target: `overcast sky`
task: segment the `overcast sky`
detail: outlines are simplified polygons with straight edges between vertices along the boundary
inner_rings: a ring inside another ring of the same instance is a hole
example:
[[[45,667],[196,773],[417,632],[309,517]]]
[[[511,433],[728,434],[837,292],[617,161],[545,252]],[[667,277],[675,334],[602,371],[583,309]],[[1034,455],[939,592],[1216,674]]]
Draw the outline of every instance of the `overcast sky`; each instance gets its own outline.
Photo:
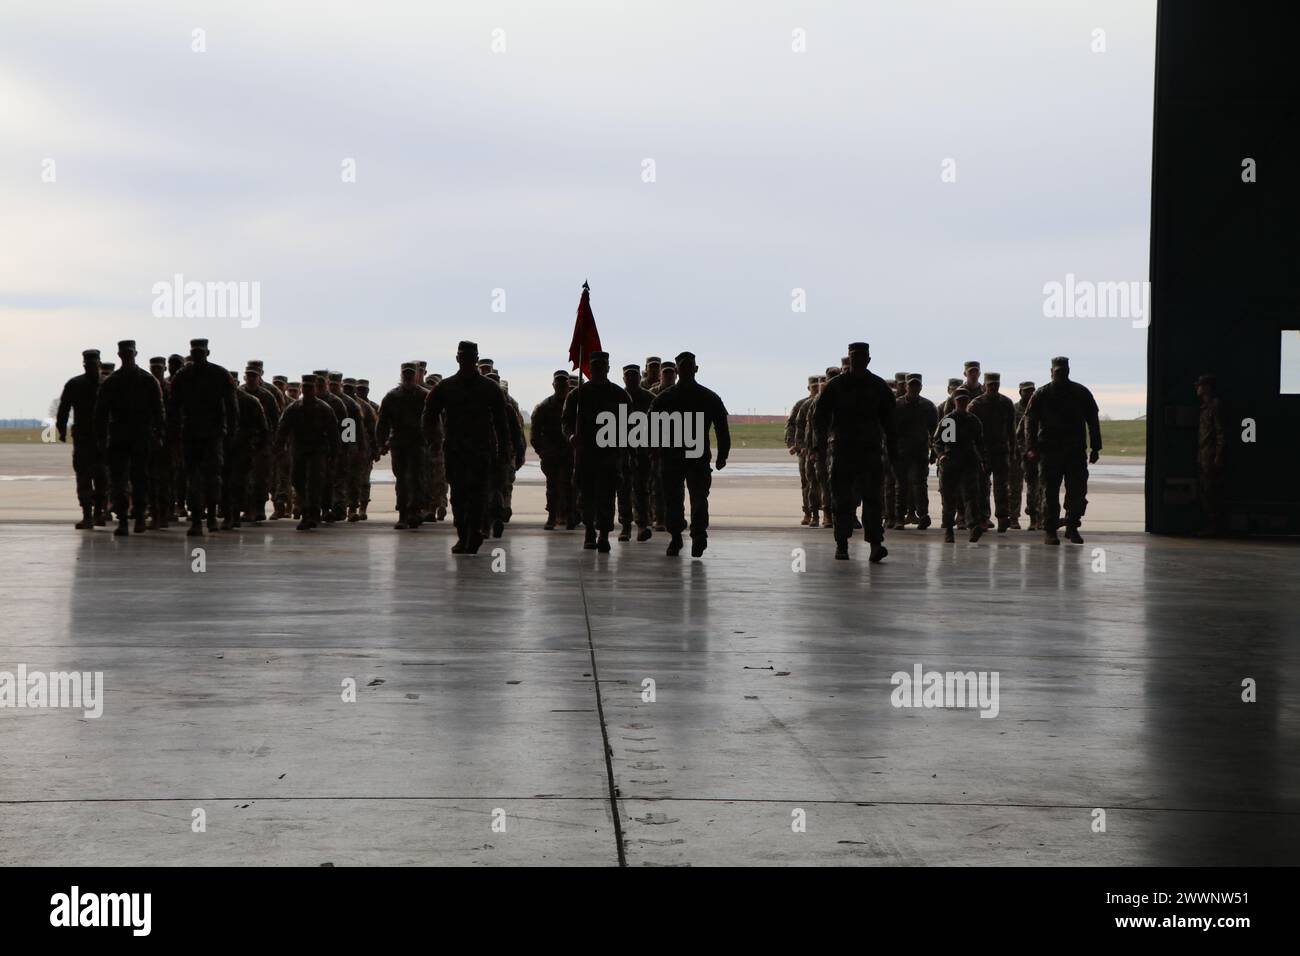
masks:
[[[1129,418],[1144,411],[1146,334],[1126,318],[1045,318],[1043,285],[1055,281],[1140,281],[1147,278],[1155,2],[849,2],[657,0],[653,2],[246,2],[112,4],[9,0],[0,9],[0,417],[42,417],[88,346],[112,353],[119,338],[137,338],[143,356],[186,351],[190,336],[209,337],[215,361],[237,369],[253,357],[290,376],[327,365],[388,388],[406,358],[449,373],[458,339],[476,339],[529,409],[565,361],[581,284],[588,278],[601,337],[616,364],[690,349],[732,412],[781,413],[802,393],[806,376],[838,361],[851,339],[871,343],[874,372],[923,371],[930,397],[971,358],[1010,381],[1045,379],[1050,356],[1064,353],[1109,415]],[[154,286],[179,274],[187,281],[260,283],[259,324],[245,329],[237,317],[156,317]],[[796,289],[805,290],[806,312],[792,310]]]

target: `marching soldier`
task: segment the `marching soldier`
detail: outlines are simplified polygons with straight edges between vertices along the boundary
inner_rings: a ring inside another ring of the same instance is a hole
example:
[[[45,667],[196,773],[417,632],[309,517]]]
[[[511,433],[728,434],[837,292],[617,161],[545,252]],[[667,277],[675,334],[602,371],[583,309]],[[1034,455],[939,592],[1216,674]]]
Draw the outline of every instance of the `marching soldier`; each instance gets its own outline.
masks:
[[[801,490],[803,516],[800,524],[806,526],[810,524],[812,512],[810,505],[810,487],[811,483],[807,467],[807,454],[802,442],[802,436],[798,427],[801,409],[817,392],[820,376],[808,376],[807,394],[795,402],[787,419],[784,439],[790,455],[797,456]]]
[[[232,370],[228,373],[235,392],[238,410],[238,424],[226,454],[222,487],[224,493],[222,530],[235,530],[241,528],[241,517],[249,501],[249,485],[255,459],[267,445],[270,438],[269,427],[260,397],[238,387],[238,375]]]
[[[998,533],[1004,533],[1011,524],[1010,480],[1011,461],[1015,448],[1015,407],[1010,398],[1000,393],[1000,373],[984,373],[985,392],[969,403],[968,411],[980,419],[982,428],[984,465],[991,480]],[[984,518],[988,519],[989,509],[987,494],[989,481],[981,486],[981,502]]]
[[[543,530],[553,530],[562,519],[570,531],[576,527],[578,515],[573,500],[573,454],[562,428],[564,405],[569,393],[569,378],[566,370],[557,370],[552,377],[552,394],[534,407],[531,418],[530,441],[540,460],[540,466],[546,480],[546,499],[547,519]]]
[[[630,398],[623,389],[609,380],[609,354],[602,351],[591,353],[589,359],[591,377],[567,398],[561,423],[566,438],[574,449],[576,481],[582,496],[583,519],[586,530],[583,548],[606,553],[611,550],[608,536],[614,525],[616,496],[620,485],[620,474],[624,449],[615,444],[605,447],[598,443],[598,415],[608,412],[618,415],[618,405],[630,405]]]
[[[222,475],[227,439],[233,439],[239,418],[234,386],[226,369],[208,360],[208,339],[191,339],[190,361],[173,378],[167,420],[169,429],[179,429],[183,449],[191,526],[186,533],[191,536],[202,535],[205,511],[209,532],[218,531],[217,509],[222,497]]]
[[[315,374],[310,373],[301,377],[301,398],[287,407],[280,419],[273,450],[281,453],[288,444],[293,445],[290,457],[293,469],[292,479],[301,510],[301,519],[296,527],[300,531],[309,531],[319,526],[327,460],[341,452],[341,441],[337,418],[332,408],[316,396],[317,387],[324,389],[325,383],[319,382]]]
[[[83,530],[105,525],[108,487],[106,462],[99,451],[94,422],[95,405],[100,385],[100,351],[96,349],[83,350],[83,373],[68,380],[62,391],[57,412],[56,425],[59,441],[66,443],[69,413],[72,412],[73,463],[78,500],[82,513],[82,520],[74,527]]]
[[[130,533],[128,515],[134,510],[136,534],[146,531],[146,512],[150,503],[149,464],[154,447],[161,444],[164,423],[161,391],[153,375],[136,364],[136,344],[132,339],[118,342],[118,354],[123,366],[100,385],[94,408],[94,431],[101,454],[106,453],[110,471],[113,505],[119,523],[113,534],[124,537]]]
[[[425,456],[425,439],[421,424],[427,392],[417,384],[418,368],[415,362],[402,363],[400,384],[388,392],[381,401],[376,433],[381,455],[391,451],[391,466],[395,479],[396,507],[398,519],[394,526],[395,530],[418,529],[424,513],[422,469]]]
[[[897,521],[893,527],[902,528],[912,519],[922,531],[931,525],[928,509],[928,477],[931,454],[931,439],[938,422],[938,414],[934,404],[921,395],[922,377],[918,372],[907,375],[903,396],[895,402],[895,425],[898,437],[897,498],[894,511]]]
[[[1051,381],[1035,391],[1026,410],[1028,457],[1039,462],[1043,497],[1045,543],[1059,546],[1058,529],[1060,525],[1060,492],[1063,481],[1065,485],[1066,539],[1076,544],[1083,544],[1079,529],[1087,504],[1088,465],[1097,463],[1102,446],[1098,408],[1092,393],[1084,386],[1069,379],[1069,359],[1058,355],[1051,362]]]
[[[1013,457],[1012,486],[1012,513],[1011,528],[1020,529],[1019,516],[1022,492],[1029,530],[1041,530],[1040,500],[1037,462],[1031,462],[1026,458],[1025,413],[1036,386],[1032,381],[1024,381],[1018,385],[1019,399],[1015,404],[1016,416],[1016,445]]]
[[[619,541],[631,541],[631,526],[635,520],[638,529],[637,540],[642,543],[652,537],[650,509],[651,464],[649,448],[628,448],[625,455],[618,499],[619,522],[621,526]],[[623,366],[624,389],[628,395],[631,403],[630,411],[648,412],[655,396],[640,386],[640,367],[634,363]]]
[[[954,407],[939,422],[932,438],[941,469],[942,522],[945,543],[955,542],[954,527],[958,505],[962,505],[967,516],[976,516],[969,521],[970,541],[977,542],[984,532],[983,524],[978,518],[979,473],[984,470],[982,426],[979,419],[969,412],[970,395],[964,386],[957,386],[952,397]]]

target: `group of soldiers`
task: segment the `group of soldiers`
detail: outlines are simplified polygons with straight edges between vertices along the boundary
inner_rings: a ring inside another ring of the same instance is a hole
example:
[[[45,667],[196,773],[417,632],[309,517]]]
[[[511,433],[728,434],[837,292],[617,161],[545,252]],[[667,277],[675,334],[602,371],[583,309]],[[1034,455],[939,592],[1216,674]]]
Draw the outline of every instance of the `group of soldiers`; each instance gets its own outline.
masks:
[[[791,455],[798,455],[803,501],[803,525],[835,528],[838,558],[848,558],[847,541],[859,527],[872,545],[871,561],[884,558],[883,529],[928,528],[930,524],[927,484],[930,464],[937,464],[945,542],[955,541],[954,528],[968,529],[974,543],[988,530],[1020,529],[1021,501],[1025,502],[1029,530],[1042,530],[1047,544],[1060,545],[1061,485],[1065,486],[1065,538],[1082,545],[1079,529],[1086,509],[1087,465],[1097,461],[1102,447],[1098,408],[1089,389],[1069,379],[1069,360],[1063,356],[1051,359],[1050,382],[1040,387],[1030,380],[1019,383],[1019,402],[1001,393],[1000,373],[982,372],[979,361],[965,362],[963,378],[948,379],[948,397],[938,406],[921,395],[922,375],[898,372],[891,381],[868,372],[869,350],[865,343],[853,343],[838,365],[808,379],[808,394],[795,403],[786,422],[785,442]]]

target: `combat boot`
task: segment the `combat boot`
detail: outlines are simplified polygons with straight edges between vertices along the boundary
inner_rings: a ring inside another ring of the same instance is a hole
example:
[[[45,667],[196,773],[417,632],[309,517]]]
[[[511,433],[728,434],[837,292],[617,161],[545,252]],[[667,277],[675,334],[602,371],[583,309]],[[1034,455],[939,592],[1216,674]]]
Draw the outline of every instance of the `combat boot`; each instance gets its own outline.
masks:
[[[578,523],[576,517],[570,516],[566,519],[565,528],[567,530],[575,530]]]
[[[107,523],[107,519],[106,510],[102,507],[97,507],[95,511],[95,517],[94,522],[97,527],[104,527]]]
[[[1080,535],[1077,524],[1072,523],[1067,526],[1065,536],[1068,541],[1077,544],[1082,544],[1085,542]]]
[[[816,508],[810,511],[810,520],[805,523],[814,528],[819,526],[820,522],[819,512]]]
[[[354,523],[360,520],[359,513],[355,507],[349,507],[348,511],[347,520],[349,522]]]
[[[504,524],[502,520],[498,519],[492,524],[492,538],[501,538],[504,531]]]
[[[485,538],[481,533],[473,532],[466,543],[465,550],[467,554],[477,554]]]
[[[617,539],[621,542],[631,541],[631,524],[623,524]]]
[[[126,536],[130,534],[129,519],[124,515],[119,518],[118,524],[113,533],[116,536]]]
[[[821,527],[826,528],[833,527],[833,521],[832,516],[828,511],[823,515]]]
[[[464,537],[458,534],[457,542],[451,547],[451,553],[458,554],[465,553],[466,549],[466,546]]]
[[[548,514],[548,518],[544,526],[544,530],[554,530],[556,526],[556,519],[554,514]]]
[[[836,548],[834,556],[836,560],[849,560],[849,555],[848,540],[837,540],[836,544]]]
[[[187,536],[203,536],[203,524],[201,519],[197,518],[193,518],[187,532]]]
[[[1055,545],[1059,546],[1061,542],[1055,529],[1051,528],[1045,528],[1044,538],[1044,542],[1049,545]]]
[[[804,510],[802,518],[800,522],[801,526],[807,526],[810,524],[810,520],[811,514],[809,510]]]
[[[446,517],[446,507],[440,505],[435,512],[435,521],[444,521]]]
[[[95,523],[92,507],[82,507],[83,516],[81,521],[75,524],[75,528],[81,530],[93,530]]]
[[[691,557],[701,557],[707,547],[707,534],[702,532],[698,535],[692,534],[692,538]]]
[[[588,527],[585,533],[583,549],[595,549],[597,544],[597,539],[595,529]]]
[[[932,523],[931,519],[928,514],[919,518],[917,522],[917,530],[923,530],[928,529]]]
[[[207,530],[210,532],[216,532],[220,530],[215,507],[209,509],[207,520]]]
[[[296,526],[296,530],[301,531],[308,531],[312,529],[313,524],[310,518],[304,515]]]
[[[1011,524],[1010,520],[1004,517],[999,517],[997,521],[997,533],[1005,533]]]
[[[680,532],[674,532],[671,536],[670,542],[665,553],[669,556],[677,556],[680,552],[683,546],[683,540]]]
[[[884,559],[888,553],[887,549],[882,542],[874,542],[871,546],[871,550],[869,558],[870,562],[874,563],[878,563]]]
[[[612,550],[609,540],[609,532],[605,531],[600,531],[596,545],[596,550],[601,553],[608,553]]]
[[[1023,530],[1018,517],[1014,517],[1010,519],[1008,526],[1010,530]]]
[[[955,543],[955,537],[953,527],[946,527],[944,530],[944,543]]]
[[[640,527],[637,536],[637,541],[640,542],[648,541],[653,536],[650,527],[644,525]]]
[[[981,523],[977,523],[970,528],[969,542],[973,543],[977,542],[983,535],[985,530],[982,521]]]
[[[137,514],[134,526],[134,532],[138,534],[143,533],[147,530],[147,522],[143,514]]]

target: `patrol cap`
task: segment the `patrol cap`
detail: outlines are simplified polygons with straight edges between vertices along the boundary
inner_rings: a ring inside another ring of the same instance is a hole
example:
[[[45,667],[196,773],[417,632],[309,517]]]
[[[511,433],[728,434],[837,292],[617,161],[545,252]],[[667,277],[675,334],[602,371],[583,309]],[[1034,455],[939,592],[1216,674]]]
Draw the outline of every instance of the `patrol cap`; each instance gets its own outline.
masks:
[[[307,373],[302,376],[302,385],[313,385],[317,384],[317,375],[313,373]]]
[[[209,346],[209,340],[205,338],[195,338],[190,340],[190,346],[191,350],[199,350],[207,353]]]
[[[245,368],[245,373],[252,373],[257,375],[260,377],[262,373],[262,367],[248,363]]]
[[[647,356],[645,363],[647,366],[654,365],[662,365],[662,361],[660,357],[651,355],[653,356]]]
[[[992,372],[986,372],[983,376],[985,383],[1000,383],[1000,373]]]
[[[362,388],[368,388],[370,383],[368,379],[358,378],[356,382],[357,387]]]
[[[970,391],[963,387],[957,387],[953,393],[954,399],[964,398],[965,399],[970,399],[971,395]]]
[[[353,377],[343,377],[342,381],[344,385],[351,385],[355,386],[357,384],[357,380]]]
[[[135,352],[136,350],[136,340],[120,340],[117,344],[119,353],[124,351]]]
[[[458,354],[472,355],[477,356],[478,352],[478,345],[474,342],[466,340],[461,340],[458,345]]]
[[[116,363],[109,361],[111,362],[104,362],[100,365],[102,369],[110,372],[116,368]]]
[[[841,370],[839,366],[830,366],[825,370],[827,375],[832,377],[839,374]]]
[[[1062,356],[1058,356],[1051,359],[1051,368],[1055,369],[1059,367],[1068,368],[1069,366],[1069,358]]]
[[[567,370],[556,370],[553,374],[553,381],[559,380],[563,380],[567,381],[569,377],[569,374]]]
[[[688,363],[694,364],[696,357],[694,353],[689,351],[684,351],[677,354],[675,358],[675,367],[685,362]]]
[[[921,384],[923,380],[921,373],[908,373],[905,380],[908,384],[914,382]]]
[[[1023,381],[1019,383],[1018,389],[1022,391],[1028,389],[1032,389],[1036,388],[1035,382],[1030,381]]]
[[[98,359],[101,354],[99,349],[87,349],[82,351],[83,359],[93,358]]]
[[[576,384],[580,382],[579,376],[575,374],[569,374],[569,380],[571,384]]]
[[[677,368],[676,362],[672,361],[666,361],[661,363],[661,370],[671,370],[675,372]]]
[[[271,382],[275,383],[288,384],[288,380],[287,376],[283,375],[274,375]]]
[[[813,385],[818,384],[822,376],[814,375],[809,375],[808,378],[808,384]]]
[[[894,376],[895,381],[900,382],[905,382],[907,379],[907,372],[896,372]]]
[[[819,384],[824,384],[828,380],[826,375],[821,375],[823,376],[819,376],[818,381]]]
[[[961,384],[962,380],[957,378],[948,378],[947,385],[949,389],[955,388]]]
[[[160,356],[154,356],[149,359],[149,364],[151,368],[157,367],[160,368],[165,368],[167,363],[166,357]]]
[[[264,368],[264,364],[263,360],[252,359],[254,360],[248,360],[246,364],[249,367],[255,367],[259,369],[259,370]]]
[[[418,367],[416,362],[410,361],[401,363],[401,370],[404,371],[410,370],[411,371],[416,371]]]
[[[972,368],[979,369],[981,364],[977,361],[971,360],[965,362],[963,366],[964,370],[968,370]]]
[[[313,371],[314,376],[318,379],[328,379],[329,371],[325,369],[318,369]]]
[[[850,342],[847,348],[847,352],[851,355],[855,352],[865,352],[869,353],[869,345],[865,342]]]
[[[426,360],[416,360],[414,363],[418,369],[423,370],[427,368],[427,364]],[[475,345],[475,350],[477,348]]]
[[[635,363],[625,364],[621,369],[625,372],[640,372],[640,366]]]
[[[341,371],[329,371],[327,377],[329,382],[342,382],[343,376]]]
[[[302,383],[297,381],[290,381],[286,383],[286,388],[291,389],[301,389]]]
[[[443,380],[444,376],[440,373],[434,373],[427,377],[436,384],[437,383]]]
[[[598,361],[608,363],[609,355],[606,351],[596,351],[589,354],[589,359],[594,362]]]

